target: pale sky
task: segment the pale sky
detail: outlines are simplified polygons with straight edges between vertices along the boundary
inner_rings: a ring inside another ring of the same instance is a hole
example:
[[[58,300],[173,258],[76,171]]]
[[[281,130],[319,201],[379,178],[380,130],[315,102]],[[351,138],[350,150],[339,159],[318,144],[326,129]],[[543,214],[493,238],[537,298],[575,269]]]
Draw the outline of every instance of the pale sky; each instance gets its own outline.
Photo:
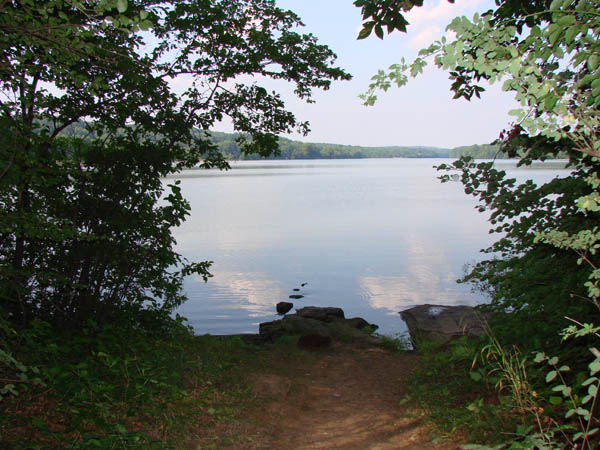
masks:
[[[447,74],[432,68],[402,88],[393,88],[379,96],[379,100],[374,107],[364,107],[358,95],[366,90],[372,75],[379,69],[385,69],[405,57],[408,61],[415,57],[418,50],[441,36],[447,24],[456,16],[465,15],[472,18],[473,13],[485,11],[493,7],[493,0],[457,0],[453,5],[444,0],[425,0],[423,8],[414,8],[407,16],[409,23],[408,32],[387,35],[383,41],[374,36],[360,41],[356,39],[361,23],[360,9],[355,7],[352,0],[276,0],[280,7],[296,12],[305,24],[302,32],[315,34],[321,44],[327,44],[338,56],[337,65],[353,75],[353,80],[336,82],[329,91],[315,91],[315,104],[308,105],[294,98],[290,88],[280,84],[265,85],[281,92],[289,109],[301,120],[309,120],[312,131],[307,137],[292,134],[288,137],[305,141],[367,146],[420,145],[443,147],[488,143],[494,140],[510,121],[508,111],[516,106],[511,95],[502,92],[497,84],[483,93],[482,100],[452,100]],[[224,124],[216,130],[232,131]]]

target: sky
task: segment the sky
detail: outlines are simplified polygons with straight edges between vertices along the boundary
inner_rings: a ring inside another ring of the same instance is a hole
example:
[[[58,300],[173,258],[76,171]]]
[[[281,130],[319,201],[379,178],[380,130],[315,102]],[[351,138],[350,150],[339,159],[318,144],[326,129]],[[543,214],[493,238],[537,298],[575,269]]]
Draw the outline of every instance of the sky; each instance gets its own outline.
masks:
[[[423,7],[413,9],[406,17],[410,23],[407,34],[397,32],[386,36],[383,41],[374,36],[360,41],[356,39],[361,23],[360,9],[353,5],[353,0],[276,0],[279,7],[292,10],[300,16],[305,25],[300,31],[314,34],[321,44],[327,44],[338,56],[336,64],[354,76],[352,81],[336,81],[328,91],[314,90],[314,104],[308,104],[295,98],[291,89],[281,85],[272,85],[282,95],[288,107],[300,121],[309,120],[312,132],[306,137],[296,134],[285,136],[307,142],[320,142],[366,146],[406,146],[419,145],[451,148],[455,146],[491,143],[510,122],[508,111],[516,106],[511,94],[503,93],[498,85],[491,86],[482,96],[482,100],[453,100],[447,74],[430,66],[423,75],[410,81],[405,87],[392,89],[377,96],[379,100],[374,107],[365,107],[357,96],[366,90],[373,75],[380,69],[385,69],[403,58],[411,61],[420,49],[442,36],[446,25],[455,17],[465,15],[470,18],[476,12],[485,11],[493,7],[493,0],[457,0],[452,5],[446,0],[425,0]],[[219,131],[232,131],[226,123],[214,128]]]

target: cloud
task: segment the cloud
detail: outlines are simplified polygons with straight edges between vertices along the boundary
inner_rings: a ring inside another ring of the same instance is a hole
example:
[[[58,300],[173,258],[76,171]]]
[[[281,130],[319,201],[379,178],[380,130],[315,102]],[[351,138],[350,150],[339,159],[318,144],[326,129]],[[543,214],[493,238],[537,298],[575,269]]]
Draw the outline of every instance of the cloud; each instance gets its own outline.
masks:
[[[415,49],[420,49],[429,45],[440,37],[442,31],[440,27],[434,25],[428,27],[421,31],[413,37],[408,41],[408,47]]]
[[[457,0],[454,5],[445,0],[439,0],[437,5],[433,6],[426,4],[421,7],[416,7],[409,11],[405,16],[409,23],[408,34],[409,39],[406,45],[412,49],[419,49],[427,46],[441,37],[445,28],[454,17],[465,15],[470,16],[477,10],[485,9],[490,4],[489,0]]]
[[[427,4],[421,7],[416,7],[407,13],[406,17],[411,27],[427,27],[434,23],[438,25],[446,25],[453,18],[457,16],[462,15],[476,8],[485,3],[490,3],[485,0],[457,0],[453,5],[446,0],[439,0],[437,6],[430,6]]]

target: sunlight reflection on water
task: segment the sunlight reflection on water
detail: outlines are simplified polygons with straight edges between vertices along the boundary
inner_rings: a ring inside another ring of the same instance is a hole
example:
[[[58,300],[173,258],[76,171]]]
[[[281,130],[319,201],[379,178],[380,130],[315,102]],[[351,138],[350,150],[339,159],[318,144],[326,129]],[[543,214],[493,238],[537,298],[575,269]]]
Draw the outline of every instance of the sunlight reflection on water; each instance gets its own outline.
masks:
[[[276,319],[275,304],[288,298],[297,288],[305,298],[294,300],[296,308],[308,305],[342,307],[348,317],[359,316],[379,325],[382,333],[390,335],[406,331],[397,311],[423,303],[473,305],[486,300],[481,294],[470,292],[469,286],[455,284],[455,280],[463,275],[463,264],[482,258],[478,251],[493,242],[485,215],[476,212],[474,199],[463,194],[461,183],[439,183],[433,166],[448,160],[390,159],[380,160],[236,162],[230,172],[185,171],[180,178],[183,194],[191,202],[191,216],[175,233],[178,251],[192,261],[213,260],[212,277],[206,285],[201,279],[190,277],[183,286],[189,300],[178,312],[189,318],[197,333],[219,334],[257,332],[259,322]],[[519,178],[530,176],[543,181],[557,175],[558,167],[517,171]],[[511,172],[510,163],[502,162]]]

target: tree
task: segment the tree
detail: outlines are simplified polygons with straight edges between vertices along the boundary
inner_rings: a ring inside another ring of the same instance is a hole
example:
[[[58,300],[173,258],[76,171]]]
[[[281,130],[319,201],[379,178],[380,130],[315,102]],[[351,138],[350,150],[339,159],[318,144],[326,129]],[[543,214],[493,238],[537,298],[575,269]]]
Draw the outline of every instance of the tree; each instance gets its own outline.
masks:
[[[302,23],[294,13],[277,8],[273,0],[96,0],[8,0],[0,3],[0,122],[4,131],[0,137],[0,298],[3,311],[15,322],[26,323],[38,317],[60,326],[79,325],[90,319],[102,322],[127,314],[139,322],[142,311],[168,312],[185,300],[179,291],[183,277],[194,272],[208,278],[210,262],[189,263],[174,251],[171,227],[179,225],[190,211],[176,182],[165,187],[161,177],[189,166],[227,168],[226,161],[205,130],[227,116],[240,133],[239,142],[243,152],[265,155],[278,152],[276,134],[296,128],[307,133],[309,124],[297,121],[276,92],[269,92],[257,82],[262,78],[282,79],[294,84],[296,95],[310,102],[312,88],[327,89],[332,80],[351,78],[345,71],[333,66],[335,55],[312,36],[292,31]],[[84,126],[88,137],[64,137],[65,130]],[[176,90],[173,84],[185,79],[185,89]],[[242,76],[255,80],[244,84]]]

